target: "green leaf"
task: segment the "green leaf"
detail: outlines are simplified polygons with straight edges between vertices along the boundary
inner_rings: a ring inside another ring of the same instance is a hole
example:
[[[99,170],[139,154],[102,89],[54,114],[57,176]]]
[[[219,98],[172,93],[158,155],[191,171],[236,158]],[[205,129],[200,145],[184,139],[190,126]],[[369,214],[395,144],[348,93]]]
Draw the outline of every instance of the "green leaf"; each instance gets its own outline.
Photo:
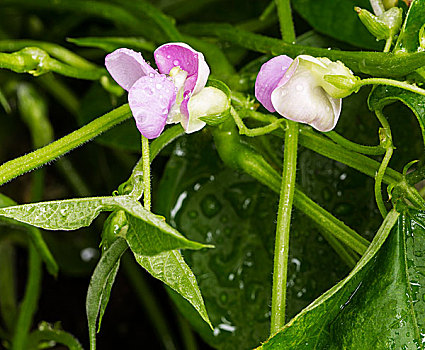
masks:
[[[411,4],[407,13],[403,26],[401,30],[393,51],[402,53],[411,52],[424,51],[421,47],[420,38],[419,38],[422,28],[424,24],[425,12],[425,0],[414,0]],[[423,67],[418,69],[417,69],[413,77],[418,80],[424,82],[425,80],[425,68]]]
[[[40,230],[30,225],[25,224],[16,221],[5,218],[0,216],[0,226],[5,225],[17,228],[26,232],[34,245],[38,253],[46,265],[48,272],[54,276],[57,276],[59,268],[56,261],[43,238]],[[17,205],[14,201],[6,196],[0,193],[0,208]]]
[[[171,224],[184,232],[189,237],[214,244],[215,249],[199,252],[184,251],[183,256],[196,276],[210,318],[215,328],[213,333],[188,303],[176,293],[169,293],[179,309],[205,341],[215,348],[224,349],[249,349],[260,344],[269,334],[272,261],[276,213],[278,196],[248,176],[229,169],[224,169],[212,146],[208,134],[200,133],[179,140],[164,173],[155,202],[158,206],[158,211],[168,217]],[[291,244],[288,295],[288,311],[291,317],[339,280],[349,271],[319,234],[315,226],[298,211],[294,211],[293,232]],[[310,173],[315,182],[310,184],[310,176],[303,176],[303,185],[320,188],[319,193],[328,196],[336,181],[344,173],[352,187],[349,193],[343,193],[347,196],[361,192],[353,188],[352,177],[344,168],[332,171],[331,176],[328,162],[327,167]],[[341,206],[342,198],[327,199],[332,208]],[[278,158],[281,140],[277,138],[276,147],[272,147]],[[306,162],[304,153],[302,165],[311,168],[312,164]],[[323,164],[323,158],[318,157],[315,163]],[[320,182],[323,178],[327,181],[326,185]],[[197,152],[189,152],[196,147]],[[348,205],[343,202],[345,211]]]
[[[195,277],[189,266],[185,262],[180,252],[176,250],[172,250],[153,256],[145,256],[134,253],[137,262],[149,272],[154,277],[160,280],[178,293],[189,302],[196,310],[205,322],[212,328],[204,302]]]
[[[370,4],[365,0],[298,0],[292,2],[294,9],[315,29],[319,32],[330,36],[336,39],[347,42],[355,46],[365,48],[378,50],[382,50],[382,45],[378,44],[373,36],[367,31],[358,18],[357,13],[354,11],[354,7],[357,6],[370,9]]]
[[[408,52],[416,52],[420,46],[419,37],[419,33],[421,28],[424,24],[425,12],[425,0],[414,0],[410,6],[404,22],[403,26],[401,30],[397,41],[395,45],[395,51]]]
[[[382,110],[386,106],[397,101],[404,103],[407,107],[411,109],[418,121],[421,128],[423,137],[425,143],[425,96],[424,96],[408,91],[396,87],[386,86],[376,86],[369,97],[368,103],[370,110]]]
[[[85,37],[81,38],[68,38],[66,40],[79,46],[88,47],[100,48],[107,52],[111,52],[119,48],[125,47],[130,48],[136,50],[145,50],[150,52],[154,51],[156,47],[153,43],[148,41],[143,38],[139,37]]]
[[[103,211],[123,210],[127,212],[130,223],[133,227],[129,229],[126,238],[132,250],[139,254],[154,255],[166,250],[179,249],[199,249],[212,246],[204,245],[200,243],[189,241],[176,230],[170,226],[160,217],[144,209],[140,202],[129,196],[116,196],[114,197],[97,197],[35,203],[5,208],[0,209],[0,216],[6,217],[38,227],[51,230],[73,230],[90,225],[95,218]]]
[[[422,349],[425,338],[425,301],[423,297],[425,290],[423,255],[425,250],[425,213],[412,210],[400,215],[394,211],[390,212],[375,237],[370,247],[350,275],[311,304],[293,319],[278,333],[263,344],[262,349],[279,349],[284,348],[293,349],[302,347],[306,349],[366,349],[372,347],[378,349]],[[387,239],[390,228],[397,223]]]
[[[127,250],[128,246],[125,240],[121,238],[118,238],[103,255],[99,261],[95,269],[91,278],[86,300],[86,311],[88,322],[90,342],[90,349],[94,350],[96,347],[96,324],[99,315],[99,329],[100,327],[100,323],[107,304],[112,286],[119,267],[119,262],[123,253]]]

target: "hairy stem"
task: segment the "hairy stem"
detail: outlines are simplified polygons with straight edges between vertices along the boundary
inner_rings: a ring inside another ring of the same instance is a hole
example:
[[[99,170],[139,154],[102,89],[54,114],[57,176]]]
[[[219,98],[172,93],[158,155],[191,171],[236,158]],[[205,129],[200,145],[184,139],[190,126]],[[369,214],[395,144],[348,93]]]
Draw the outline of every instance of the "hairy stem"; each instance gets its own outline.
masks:
[[[44,147],[38,149],[32,152],[5,163],[0,166],[0,186],[14,178],[54,160],[113,127],[118,124],[131,117],[131,112],[127,104],[126,104],[98,118],[79,129],[56,141]]]
[[[288,122],[288,128],[285,134],[284,159],[280,195],[277,223],[274,257],[274,265],[272,295],[271,333],[272,335],[279,330],[285,323],[286,294],[287,274],[289,250],[289,240],[291,217],[295,186],[297,157],[298,139],[298,125],[294,122]]]
[[[150,170],[150,166],[149,145],[149,141],[146,137],[142,136],[142,150],[143,168],[143,172],[144,194],[144,206],[146,210],[150,211],[151,207],[151,191]]]

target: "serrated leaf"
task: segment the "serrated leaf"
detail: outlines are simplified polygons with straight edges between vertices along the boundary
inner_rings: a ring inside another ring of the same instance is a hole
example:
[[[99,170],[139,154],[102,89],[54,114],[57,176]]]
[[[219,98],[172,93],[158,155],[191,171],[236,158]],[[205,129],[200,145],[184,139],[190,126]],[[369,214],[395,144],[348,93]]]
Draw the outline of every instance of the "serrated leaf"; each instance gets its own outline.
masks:
[[[119,237],[105,252],[99,261],[95,269],[91,278],[87,294],[86,303],[86,311],[88,322],[90,342],[90,349],[96,349],[96,324],[99,315],[99,326],[108,301],[111,289],[118,269],[121,256],[127,250],[128,246],[125,240]]]
[[[263,345],[260,349],[323,349],[422,349],[425,341],[425,301],[423,297],[425,290],[425,281],[423,257],[425,250],[425,213],[412,210],[399,216],[394,210],[388,215],[368,250],[347,278],[328,291],[305,309]],[[388,230],[396,221],[397,223],[387,239]]]
[[[59,268],[57,263],[49,249],[41,234],[40,230],[30,225],[25,224],[14,220],[5,218],[0,216],[0,225],[5,225],[9,226],[16,227],[25,231],[28,235],[46,266],[49,273],[54,276],[57,276]],[[6,196],[0,193],[0,208],[17,205],[14,201]]]
[[[145,256],[134,253],[136,261],[150,273],[154,277],[160,280],[174,290],[191,303],[205,322],[212,328],[204,303],[202,296],[195,277],[190,268],[188,267],[179,251],[175,250],[171,250],[154,256]]]
[[[369,108],[372,110],[382,110],[385,106],[395,102],[399,101],[403,103],[409,108],[410,108],[416,117],[420,125],[422,132],[423,137],[425,143],[425,96],[420,95],[406,90],[395,87],[387,86],[376,86],[373,90],[369,97],[368,102]]]
[[[148,41],[143,38],[139,37],[85,37],[83,38],[67,38],[67,42],[68,41],[79,46],[86,47],[91,47],[98,48],[102,49],[107,52],[111,52],[116,49],[124,47],[129,48],[136,50],[145,50],[150,52],[154,51],[156,47],[153,43]]]
[[[128,232],[126,237],[132,250],[139,254],[154,255],[166,250],[179,249],[201,249],[209,246],[188,240],[158,216],[143,208],[140,202],[129,196],[112,196],[110,197],[94,197],[27,204],[0,209],[0,216],[11,218],[41,228],[53,230],[73,230],[90,225],[93,220],[103,211],[123,210],[127,212],[136,228]]]

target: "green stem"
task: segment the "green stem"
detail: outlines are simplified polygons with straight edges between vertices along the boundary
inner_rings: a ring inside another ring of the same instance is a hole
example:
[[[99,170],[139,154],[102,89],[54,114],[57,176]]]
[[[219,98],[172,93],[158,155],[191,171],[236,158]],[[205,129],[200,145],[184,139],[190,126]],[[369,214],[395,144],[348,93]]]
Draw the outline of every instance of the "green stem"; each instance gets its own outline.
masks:
[[[12,341],[12,350],[23,350],[27,349],[27,340],[33,317],[36,311],[40,290],[41,276],[42,278],[41,260],[33,244],[29,243],[28,276],[27,284],[24,297],[20,307],[19,313],[15,328],[15,332]]]
[[[376,109],[375,113],[383,128],[380,131],[381,144],[385,145],[386,149],[386,152],[377,173],[375,177],[375,181],[374,190],[376,201],[378,208],[383,218],[387,217],[387,212],[382,196],[382,182],[385,171],[388,165],[393,153],[392,135],[390,126],[382,111]]]
[[[5,183],[16,177],[34,169],[59,157],[108,130],[118,124],[131,117],[131,112],[127,103],[126,104],[98,118],[79,129],[56,141],[44,147],[38,149],[30,153],[5,163],[0,166],[0,185]]]
[[[295,38],[296,38],[291,9],[290,0],[275,0],[277,8],[281,34],[282,40],[288,43],[295,43]]]
[[[286,43],[281,40],[253,33],[239,29],[229,24],[219,23],[204,23],[206,24],[192,23],[179,28],[183,31],[198,36],[214,36],[225,42],[230,42],[253,51],[276,56],[283,54],[293,57],[303,54],[311,55],[317,57],[327,57],[333,61],[340,60],[354,72],[367,74],[375,76],[396,77],[404,77],[424,65],[425,52],[400,54],[373,52],[330,50],[324,48],[320,48]]]
[[[240,134],[252,137],[264,135],[270,133],[275,130],[281,127],[282,125],[287,123],[286,119],[281,118],[263,127],[253,128],[255,129],[250,129],[246,127],[236,110],[232,107],[231,106],[230,112],[235,122],[238,127],[239,131]]]
[[[277,193],[279,193],[282,181],[281,175],[257,152],[242,141],[235,125],[230,119],[220,126],[212,129],[215,143],[218,153],[225,164],[231,167],[244,171]],[[319,228],[328,232],[333,235],[355,251],[360,254],[364,253],[370,243],[353,230],[313,201],[300,190],[295,187],[294,198],[294,205],[318,225]]]
[[[62,330],[56,329],[45,329],[43,330],[37,330],[31,333],[29,337],[29,344],[31,348],[35,349],[39,349],[39,343],[43,341],[55,342],[67,346],[69,350],[83,350],[83,348],[78,340],[72,335]]]
[[[393,39],[392,35],[391,37],[389,37],[386,41],[386,42],[383,52],[388,52],[390,51]]]
[[[333,131],[328,132],[323,134],[328,137],[336,143],[347,149],[358,153],[370,155],[380,155],[385,153],[385,150],[381,145],[377,146],[369,146],[358,144],[347,139],[340,135],[334,131]]]
[[[360,88],[361,86],[370,85],[386,85],[400,88],[409,91],[425,96],[425,90],[414,85],[408,84],[408,83],[396,80],[383,78],[366,78],[368,79],[363,79],[356,82],[354,89]]]
[[[309,149],[328,158],[338,161],[367,175],[375,179],[376,172],[379,170],[380,163],[363,155],[353,152],[342,147],[329,140],[325,137],[307,128],[302,128],[300,131],[300,144]],[[403,175],[390,168],[387,168],[383,177],[383,182],[387,184],[396,184],[403,181]]]
[[[143,172],[144,194],[144,206],[146,210],[150,211],[151,207],[151,191],[150,170],[150,166],[149,145],[149,141],[146,137],[142,136],[142,150],[143,168]]]
[[[392,156],[393,152],[393,147],[391,146],[389,147],[388,147],[380,167],[376,175],[375,180],[374,191],[377,205],[380,212],[383,218],[385,218],[387,214],[387,212],[382,196],[382,181],[385,171]]]
[[[26,47],[37,47],[45,51],[50,55],[70,65],[83,69],[98,69],[99,67],[93,63],[90,62],[80,56],[65,48],[59,45],[47,42],[26,39],[22,40],[13,39],[15,40],[0,40],[0,51],[4,51],[8,52],[17,51],[22,49]]]
[[[274,259],[274,265],[272,295],[271,333],[272,334],[276,333],[285,323],[286,291],[289,248],[289,240],[291,216],[295,187],[298,139],[298,124],[288,120],[288,128],[285,134],[284,159],[280,195],[277,224]]]

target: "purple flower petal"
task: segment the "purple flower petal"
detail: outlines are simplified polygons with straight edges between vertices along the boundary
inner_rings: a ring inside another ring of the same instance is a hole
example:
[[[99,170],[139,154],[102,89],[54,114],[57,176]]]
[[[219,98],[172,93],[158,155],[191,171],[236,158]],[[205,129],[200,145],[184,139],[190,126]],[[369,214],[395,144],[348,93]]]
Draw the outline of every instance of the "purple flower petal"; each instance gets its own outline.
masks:
[[[257,99],[267,110],[271,112],[275,112],[271,99],[271,95],[273,91],[279,84],[283,84],[285,82],[282,79],[293,60],[289,57],[285,55],[281,55],[271,59],[262,65],[261,69],[257,76],[255,86],[255,95]]]
[[[173,43],[169,44],[164,44],[155,50],[154,55],[156,63],[160,72],[164,74],[169,74],[170,70],[177,66],[188,73],[188,78],[185,84],[185,91],[195,94],[199,92],[206,84],[210,71],[202,53],[192,49],[189,45],[182,43]]]
[[[164,128],[170,108],[175,103],[176,97],[175,85],[164,75],[158,73],[153,76],[151,75],[141,77],[130,89],[128,97],[130,107],[136,122],[137,127],[142,135],[150,139],[158,137]]]
[[[107,55],[105,59],[105,66],[115,81],[128,92],[136,81],[142,77],[151,74],[158,75],[158,72],[151,67],[143,58],[141,54],[132,50],[125,48],[121,48]]]

